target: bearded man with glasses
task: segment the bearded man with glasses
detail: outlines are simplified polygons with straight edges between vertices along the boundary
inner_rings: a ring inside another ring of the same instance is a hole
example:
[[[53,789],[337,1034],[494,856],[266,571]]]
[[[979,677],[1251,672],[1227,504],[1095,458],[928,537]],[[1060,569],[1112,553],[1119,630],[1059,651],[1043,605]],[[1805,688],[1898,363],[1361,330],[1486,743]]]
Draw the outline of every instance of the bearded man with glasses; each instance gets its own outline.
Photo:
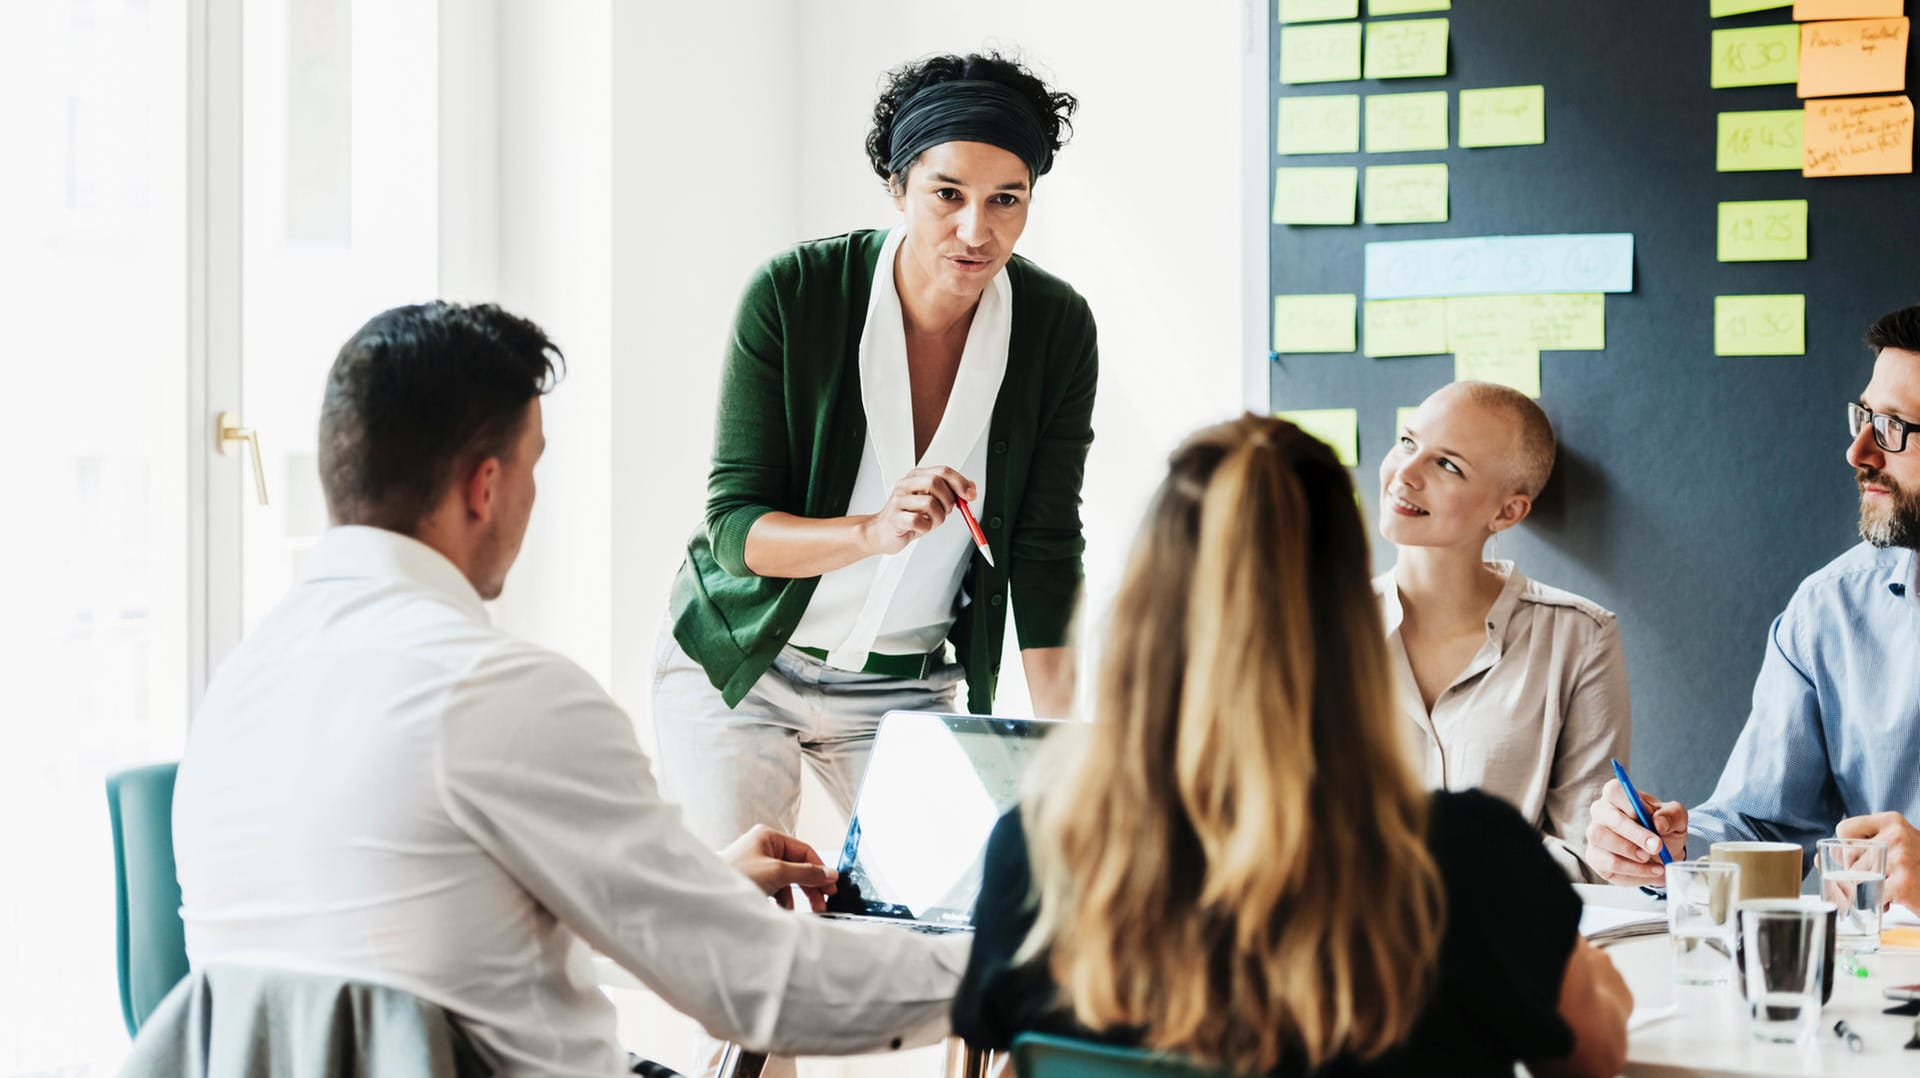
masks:
[[[1705,854],[1711,843],[1724,840],[1786,841],[1801,845],[1809,860],[1820,837],[1879,839],[1889,845],[1886,899],[1920,910],[1920,834],[1909,820],[1920,818],[1920,784],[1914,778],[1920,756],[1920,581],[1916,581],[1916,548],[1920,546],[1920,438],[1909,439],[1920,425],[1920,305],[1887,314],[1871,327],[1865,341],[1876,357],[1868,387],[1847,408],[1852,441],[1845,454],[1860,490],[1860,543],[1804,581],[1773,624],[1750,715],[1710,800],[1693,810],[1640,791],[1654,821],[1654,832],[1640,826],[1621,784],[1610,780],[1592,808],[1586,851],[1588,863],[1614,883],[1638,885],[1663,882],[1662,842],[1675,859]]]

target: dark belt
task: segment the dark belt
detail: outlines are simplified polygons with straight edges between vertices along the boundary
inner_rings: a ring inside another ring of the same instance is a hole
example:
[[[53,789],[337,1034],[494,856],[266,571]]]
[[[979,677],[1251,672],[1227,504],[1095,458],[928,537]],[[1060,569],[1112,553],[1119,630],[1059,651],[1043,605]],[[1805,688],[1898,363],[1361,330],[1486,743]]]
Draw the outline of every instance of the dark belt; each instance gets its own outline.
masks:
[[[943,663],[944,648],[919,655],[898,655],[878,653],[869,653],[866,662],[859,672],[896,678],[924,680]],[[829,657],[829,652],[823,649],[792,645],[797,650],[816,659],[825,660]]]

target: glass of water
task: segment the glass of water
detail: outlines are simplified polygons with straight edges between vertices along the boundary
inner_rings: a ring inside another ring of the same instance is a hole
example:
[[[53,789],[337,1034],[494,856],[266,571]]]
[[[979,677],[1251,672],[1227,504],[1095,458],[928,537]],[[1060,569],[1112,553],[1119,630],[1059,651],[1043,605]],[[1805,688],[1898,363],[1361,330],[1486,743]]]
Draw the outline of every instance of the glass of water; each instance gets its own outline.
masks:
[[[1698,985],[1720,984],[1730,980],[1736,930],[1734,900],[1738,893],[1740,866],[1730,862],[1717,862],[1701,859],[1673,863],[1666,868],[1668,926],[1672,950],[1672,972],[1675,983]]]
[[[1836,944],[1839,950],[1858,953],[1878,950],[1889,847],[1883,842],[1871,840],[1828,838],[1816,843],[1823,901],[1832,902],[1839,910],[1836,925]]]
[[[1829,904],[1822,902],[1760,902],[1743,904],[1737,914],[1743,953],[1746,996],[1751,1008],[1753,1036],[1758,1040],[1770,1042],[1794,1042],[1810,1036],[1819,1023],[1823,973],[1826,960]]]

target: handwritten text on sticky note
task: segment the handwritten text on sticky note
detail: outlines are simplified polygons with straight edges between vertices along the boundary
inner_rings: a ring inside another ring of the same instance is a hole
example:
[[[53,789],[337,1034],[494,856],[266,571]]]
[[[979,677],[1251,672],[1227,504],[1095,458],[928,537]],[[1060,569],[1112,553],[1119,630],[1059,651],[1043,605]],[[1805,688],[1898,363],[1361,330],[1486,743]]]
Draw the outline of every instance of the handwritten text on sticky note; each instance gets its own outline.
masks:
[[[1332,95],[1328,96],[1287,96],[1279,99],[1277,140],[1278,154],[1287,155],[1359,152],[1359,99],[1357,95]]]
[[[1792,83],[1799,77],[1801,26],[1788,22],[1780,25],[1713,30],[1711,37],[1710,84],[1714,89]]]
[[[1447,53],[1449,21],[1444,18],[1369,23],[1366,37],[1365,56],[1365,78],[1372,79],[1435,76],[1447,74]]]
[[[1798,96],[1806,98],[1905,90],[1909,21],[1905,17],[1804,23],[1799,27],[1801,38]]]
[[[1372,153],[1448,149],[1448,96],[1444,90],[1412,93],[1367,95],[1366,100],[1366,151]]]
[[[1915,115],[1911,100],[1904,96],[1818,99],[1807,102],[1805,129],[1804,177],[1911,173],[1912,165]]]
[[[1281,353],[1349,353],[1355,350],[1357,299],[1354,294],[1320,294],[1316,295],[1281,295],[1275,297],[1273,351]]]
[[[1545,96],[1543,87],[1536,85],[1465,90],[1460,91],[1460,143],[1462,147],[1485,147],[1542,144],[1545,140]]]
[[[1715,297],[1715,355],[1723,356],[1805,355],[1805,295],[1732,295]]]
[[[1804,166],[1804,115],[1801,109],[1718,113],[1717,170],[1721,172],[1799,170]]]
[[[1725,201],[1718,205],[1718,260],[1724,262],[1805,260],[1807,256],[1808,201],[1801,200]]]
[[[1371,357],[1388,357],[1444,354],[1448,351],[1447,337],[1446,304],[1445,299],[1411,299],[1402,300],[1368,301],[1363,306],[1363,353]]]
[[[1365,187],[1363,198],[1364,220],[1369,223],[1414,223],[1443,222],[1448,219],[1449,173],[1445,163],[1371,167],[1366,168]]]
[[[1362,29],[1358,22],[1316,25],[1295,25],[1283,27],[1280,32],[1280,79],[1282,83],[1295,84],[1356,80],[1360,77]]]

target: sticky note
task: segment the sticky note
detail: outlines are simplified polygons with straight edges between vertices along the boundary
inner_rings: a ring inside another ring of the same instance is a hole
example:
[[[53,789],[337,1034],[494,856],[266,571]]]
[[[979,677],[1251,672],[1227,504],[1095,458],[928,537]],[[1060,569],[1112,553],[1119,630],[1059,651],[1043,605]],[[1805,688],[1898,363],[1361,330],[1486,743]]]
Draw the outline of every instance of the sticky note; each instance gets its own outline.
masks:
[[[1543,85],[1460,90],[1460,146],[1465,147],[1484,147],[1541,144],[1545,142],[1545,114]]]
[[[1482,237],[1367,243],[1364,256],[1365,296],[1370,299],[1412,298],[1425,296],[1573,292],[1632,292],[1634,236],[1629,233],[1601,233]]]
[[[1274,299],[1274,336],[1273,351],[1281,353],[1350,353],[1356,349],[1357,296],[1351,294],[1320,294],[1316,295],[1279,295]]]
[[[1447,50],[1450,20],[1439,18],[1370,23],[1365,42],[1365,77],[1369,79],[1439,76],[1447,74]]]
[[[1807,256],[1808,202],[1803,199],[1768,201],[1722,201],[1718,209],[1718,260],[1724,262],[1805,260]]]
[[[1300,84],[1360,79],[1362,30],[1359,21],[1320,25],[1299,25],[1283,27],[1280,32],[1280,82],[1288,84]]]
[[[1804,174],[1808,177],[1912,173],[1915,113],[1910,99],[1904,96],[1859,98],[1834,98],[1809,101],[1806,108]]]
[[[1366,95],[1366,152],[1373,153],[1448,149],[1448,96],[1444,90],[1412,93]]]
[[[1792,23],[1776,25],[1714,30],[1711,36],[1711,63],[1710,84],[1714,89],[1792,83],[1800,76],[1800,51],[1802,26]]]
[[[1908,48],[1909,20],[1903,17],[1807,23],[1799,26],[1801,59],[1798,81],[1798,96],[1805,98],[1904,90]]]
[[[1797,295],[1736,295],[1715,297],[1715,355],[1722,356],[1805,355],[1805,296]]]
[[[1276,413],[1278,417],[1293,423],[1307,433],[1331,446],[1342,464],[1349,467],[1358,466],[1358,414],[1356,409],[1320,409],[1280,411]]]
[[[1541,394],[1540,360],[1538,351],[1527,349],[1507,349],[1493,351],[1457,353],[1455,357],[1454,380],[1488,382],[1517,389],[1529,397],[1537,399]]]
[[[1804,113],[1798,109],[1718,113],[1716,171],[1752,171],[1797,170],[1804,166]]]
[[[1368,301],[1363,308],[1363,353],[1370,357],[1385,357],[1445,354],[1448,350],[1445,299],[1414,299],[1405,300]]]
[[[1904,0],[1797,0],[1793,5],[1793,18],[1798,21],[1889,17],[1902,15]]]
[[[1564,293],[1499,296],[1447,297],[1448,350],[1455,353],[1504,351],[1516,349],[1549,350],[1599,350],[1605,347],[1603,294]]]
[[[1443,10],[1450,10],[1451,0],[1369,0],[1368,11],[1369,16],[1382,16]]]
[[[1354,167],[1322,167],[1318,168],[1279,168],[1276,173],[1273,221],[1277,224],[1314,225],[1349,225],[1355,223],[1358,170]]]
[[[1359,0],[1279,0],[1278,20],[1282,23],[1308,22],[1357,18]]]
[[[1443,222],[1448,219],[1449,175],[1446,163],[1367,167],[1363,200],[1364,220],[1370,224]]]
[[[1764,10],[1774,9],[1792,6],[1794,0],[1710,0],[1710,16],[1715,18]]]
[[[1358,95],[1334,95],[1330,96],[1288,96],[1279,99],[1276,148],[1280,155],[1337,153],[1354,153],[1359,151],[1360,105]]]

